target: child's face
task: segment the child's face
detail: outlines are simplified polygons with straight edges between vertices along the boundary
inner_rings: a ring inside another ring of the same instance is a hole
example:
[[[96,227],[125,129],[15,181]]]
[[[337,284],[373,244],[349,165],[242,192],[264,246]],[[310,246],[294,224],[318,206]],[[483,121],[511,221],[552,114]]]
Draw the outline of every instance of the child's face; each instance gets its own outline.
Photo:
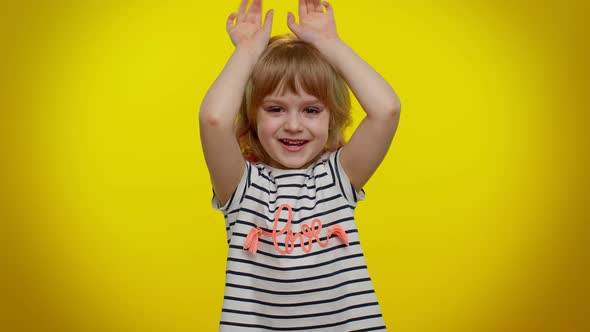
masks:
[[[284,169],[303,169],[315,161],[319,154],[323,152],[328,139],[330,117],[329,110],[317,98],[302,91],[298,94],[288,91],[284,95],[279,95],[275,92],[265,98],[257,113],[257,127],[258,137],[264,150],[271,157],[272,163],[268,166]]]

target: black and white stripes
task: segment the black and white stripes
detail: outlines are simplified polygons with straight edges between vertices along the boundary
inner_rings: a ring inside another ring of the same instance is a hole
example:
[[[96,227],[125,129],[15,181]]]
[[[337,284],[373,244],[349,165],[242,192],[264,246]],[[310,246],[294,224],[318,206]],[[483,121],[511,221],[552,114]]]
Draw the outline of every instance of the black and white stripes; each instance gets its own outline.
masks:
[[[281,170],[258,164],[254,165],[246,162],[246,172],[231,198],[224,206],[220,206],[214,197],[212,206],[224,213],[229,246],[226,274],[226,285],[220,327],[220,331],[385,331],[385,326],[363,255],[354,218],[354,210],[357,202],[364,199],[364,192],[355,192],[338,162],[338,152],[325,153],[315,164],[304,170]],[[302,227],[317,219],[321,221],[322,229],[317,239],[303,236],[306,249],[310,240],[312,250],[305,253],[298,240],[290,254],[281,254],[275,246],[285,250],[285,233],[275,238],[260,237],[256,256],[243,249],[244,242],[251,229],[258,227],[267,232],[272,232],[276,211],[281,211],[277,222],[279,230],[289,226],[293,233],[301,232]],[[336,237],[327,238],[328,227],[339,225],[344,230],[348,238],[348,246]],[[278,208],[285,203],[291,206],[292,218],[288,217],[287,212]],[[320,247],[318,240],[322,243],[328,245]]]

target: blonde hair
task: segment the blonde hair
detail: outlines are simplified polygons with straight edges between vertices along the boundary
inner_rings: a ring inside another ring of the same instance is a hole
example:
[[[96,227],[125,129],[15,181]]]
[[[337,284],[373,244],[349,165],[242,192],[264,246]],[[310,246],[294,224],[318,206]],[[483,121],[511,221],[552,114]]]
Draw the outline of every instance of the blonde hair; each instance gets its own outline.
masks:
[[[344,80],[313,45],[298,39],[292,34],[272,36],[266,49],[259,58],[247,83],[236,123],[236,137],[245,158],[254,161],[269,164],[271,159],[264,150],[258,138],[256,118],[257,111],[266,96],[275,92],[282,94],[286,92],[299,93],[301,88],[306,93],[319,99],[329,110],[330,115],[328,139],[324,151],[334,151],[345,144],[344,130],[351,122],[350,108],[351,104],[348,86]]]

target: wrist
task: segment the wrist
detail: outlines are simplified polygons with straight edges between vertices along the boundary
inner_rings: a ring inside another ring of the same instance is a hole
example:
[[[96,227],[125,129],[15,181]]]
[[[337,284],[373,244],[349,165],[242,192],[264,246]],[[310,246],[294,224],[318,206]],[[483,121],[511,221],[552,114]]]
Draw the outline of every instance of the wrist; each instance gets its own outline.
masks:
[[[234,53],[242,57],[245,57],[249,59],[255,63],[259,58],[265,49],[253,46],[248,45],[238,44],[235,48]]]
[[[323,55],[329,58],[332,54],[337,54],[347,47],[347,46],[340,38],[337,37],[333,38],[326,39],[312,43],[312,45],[318,49]]]

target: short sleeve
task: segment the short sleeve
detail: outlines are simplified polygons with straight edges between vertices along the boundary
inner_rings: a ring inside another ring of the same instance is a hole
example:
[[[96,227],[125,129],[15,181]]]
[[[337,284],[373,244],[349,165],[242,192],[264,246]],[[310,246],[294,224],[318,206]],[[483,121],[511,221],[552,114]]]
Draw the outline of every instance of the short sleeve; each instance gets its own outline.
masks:
[[[216,196],[214,191],[211,205],[215,209],[220,211],[224,213],[224,214],[228,212],[238,208],[244,197],[247,189],[250,185],[251,181],[251,174],[252,166],[250,162],[246,160],[245,165],[245,169],[241,179],[239,183],[227,202],[222,206],[221,205],[219,200]]]
[[[358,201],[364,200],[365,196],[365,193],[363,189],[356,191],[355,190],[341,165],[339,157],[341,150],[341,148],[330,154],[327,160],[330,172],[334,181],[336,185],[339,189],[342,195],[351,205],[355,206]]]

